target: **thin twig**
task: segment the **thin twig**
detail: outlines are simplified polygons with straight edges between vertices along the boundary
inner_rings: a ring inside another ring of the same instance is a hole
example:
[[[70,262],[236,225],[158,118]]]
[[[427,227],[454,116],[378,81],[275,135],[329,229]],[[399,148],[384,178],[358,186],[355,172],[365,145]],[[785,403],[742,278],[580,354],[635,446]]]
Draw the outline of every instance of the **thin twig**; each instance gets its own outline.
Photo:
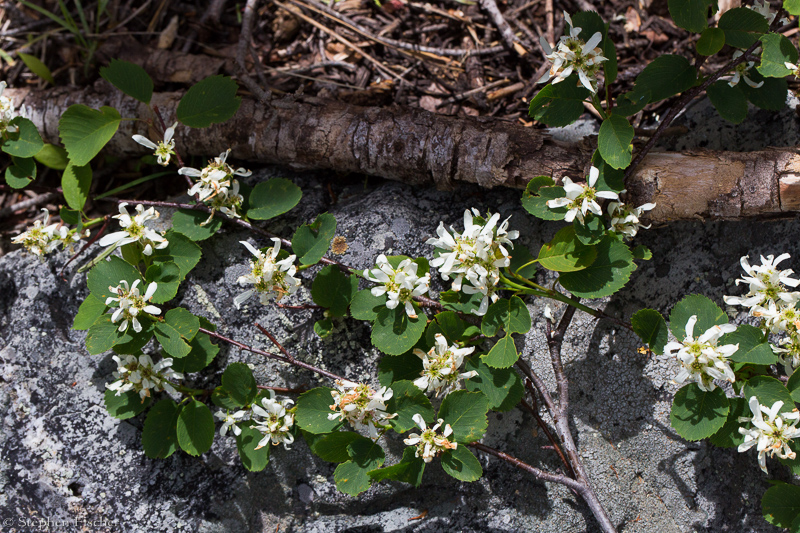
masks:
[[[547,438],[551,443],[553,450],[556,452],[570,477],[575,479],[575,472],[564,454],[560,444],[552,434],[544,421],[539,414],[538,410],[523,400],[521,400],[520,405],[532,415],[540,428],[545,434]]]
[[[270,100],[272,96],[269,89],[262,89],[250,76],[247,69],[245,61],[245,55],[251,46],[252,38],[252,28],[255,9],[258,0],[247,0],[243,13],[241,31],[236,53],[237,71],[237,75],[242,82],[263,104],[267,104]]]
[[[478,442],[475,442],[468,445],[487,454],[497,457],[510,464],[531,474],[540,480],[563,484],[581,494],[585,493],[585,488],[581,483],[562,474],[555,474],[547,472],[532,466],[517,458]]]
[[[479,0],[480,7],[489,15],[489,17],[500,32],[503,39],[508,49],[519,53],[517,47],[519,46],[517,38],[508,23],[500,12],[495,0]]]
[[[295,360],[293,356],[281,345],[273,335],[257,322],[256,321],[255,325],[262,333],[266,335],[275,346],[294,364]]]

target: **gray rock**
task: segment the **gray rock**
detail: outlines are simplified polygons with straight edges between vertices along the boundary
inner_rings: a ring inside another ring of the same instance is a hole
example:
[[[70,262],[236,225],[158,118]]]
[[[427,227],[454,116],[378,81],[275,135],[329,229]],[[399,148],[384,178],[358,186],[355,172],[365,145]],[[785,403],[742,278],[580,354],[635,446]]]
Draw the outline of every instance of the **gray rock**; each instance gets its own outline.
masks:
[[[69,327],[87,290],[83,274],[64,281],[55,275],[68,256],[60,253],[44,262],[16,250],[0,259],[0,417],[0,517],[19,531],[31,531],[35,520],[85,525],[89,531],[194,531],[217,532],[266,531],[338,532],[421,531],[526,531],[569,532],[598,531],[595,520],[582,501],[563,487],[539,481],[493,458],[479,456],[486,475],[476,483],[458,483],[432,463],[419,490],[400,483],[381,483],[355,499],[335,491],[332,465],[312,456],[304,442],[296,442],[290,451],[275,447],[266,471],[250,474],[240,464],[233,439],[217,437],[211,451],[196,459],[180,452],[165,460],[148,460],[141,449],[142,416],[121,422],[106,415],[102,397],[114,367],[110,354],[89,357],[83,347],[84,334]],[[759,502],[771,478],[788,479],[786,472],[770,460],[770,477],[760,473],[754,454],[683,441],[670,427],[669,414],[676,365],[666,357],[639,355],[640,341],[622,329],[578,313],[564,349],[570,386],[573,430],[592,481],[615,523],[625,532],[777,531],[762,519]],[[370,180],[334,186],[339,200],[333,203],[325,176],[289,175],[306,193],[299,207],[266,225],[271,231],[289,237],[296,226],[327,210],[334,215],[350,247],[340,260],[357,268],[369,267],[378,253],[432,256],[432,247],[423,244],[442,220],[459,228],[466,207],[501,211],[522,234],[519,242],[534,252],[556,232],[558,224],[538,222],[521,210],[518,192],[462,188],[453,193],[407,188],[400,184]],[[268,350],[270,343],[253,325],[259,321],[301,359],[354,379],[374,379],[379,353],[369,344],[369,325],[350,319],[337,321],[330,339],[318,339],[311,328],[321,313],[260,306],[254,298],[238,312],[232,305],[249,253],[238,241],[265,242],[228,226],[221,233],[203,244],[204,258],[179,291],[177,303],[217,324],[222,334]],[[698,291],[721,303],[723,294],[734,294],[740,255],[792,252],[796,271],[798,220],[759,223],[677,223],[641,233],[639,242],[653,249],[654,259],[641,265],[622,292],[591,304],[626,318],[644,305],[666,313],[684,295]],[[529,416],[517,410],[491,416],[486,442],[543,469],[558,470],[559,464]],[[190,386],[214,387],[228,361],[253,363],[258,383],[291,386],[323,384],[315,376],[225,345],[208,371],[188,376]],[[542,335],[542,301],[529,303],[535,327],[522,341],[528,361],[554,387]],[[403,446],[398,437],[387,440],[388,462],[399,459]],[[308,301],[311,274],[304,272],[304,287],[289,303]],[[258,179],[287,174],[268,169],[256,172]],[[552,282],[553,275],[539,274],[540,283]],[[445,289],[437,276],[435,289]]]

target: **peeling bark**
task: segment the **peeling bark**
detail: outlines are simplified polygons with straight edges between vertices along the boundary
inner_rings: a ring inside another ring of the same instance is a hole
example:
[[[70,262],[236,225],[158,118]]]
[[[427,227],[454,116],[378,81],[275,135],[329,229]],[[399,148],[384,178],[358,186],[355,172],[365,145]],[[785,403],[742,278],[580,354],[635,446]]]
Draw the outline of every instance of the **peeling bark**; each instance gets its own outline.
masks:
[[[175,137],[182,155],[214,156],[231,146],[234,160],[284,165],[296,169],[327,169],[342,173],[361,173],[416,185],[433,184],[442,189],[452,189],[461,182],[474,183],[486,188],[501,186],[523,188],[529,179],[538,175],[579,177],[585,175],[593,148],[589,141],[573,144],[557,142],[544,132],[491,118],[441,116],[420,109],[364,107],[312,98],[285,98],[265,107],[245,97],[233,120],[201,130],[178,127]],[[701,151],[679,153],[655,152],[648,155],[628,184],[628,202],[638,205],[649,201],[658,204],[649,217],[654,222],[698,218],[733,218],[776,215],[800,210],[800,155],[786,148],[744,153]],[[105,105],[115,106],[124,117],[151,117],[148,107],[114,90],[102,80],[82,93],[66,87],[47,91],[6,90],[18,105],[25,102],[31,118],[49,143],[58,140],[57,120],[69,105],[80,103],[95,108]],[[107,152],[123,156],[140,156],[144,149],[129,138],[134,133],[156,137],[142,122],[125,122],[107,147]],[[151,103],[158,106],[169,124],[182,93],[155,93]]]

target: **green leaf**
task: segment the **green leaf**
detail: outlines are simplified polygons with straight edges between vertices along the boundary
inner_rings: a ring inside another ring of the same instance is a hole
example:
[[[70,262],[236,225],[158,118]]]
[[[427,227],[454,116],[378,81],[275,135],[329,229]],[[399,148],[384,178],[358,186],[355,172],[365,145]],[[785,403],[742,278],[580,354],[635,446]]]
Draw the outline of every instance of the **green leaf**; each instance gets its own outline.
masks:
[[[696,314],[697,320],[693,329],[693,337],[698,337],[715,325],[724,324],[728,323],[728,318],[725,312],[710,299],[702,295],[694,294],[685,297],[676,304],[670,314],[670,329],[675,337],[681,342],[686,336],[685,327],[690,317]]]
[[[651,92],[647,90],[638,89],[640,90],[633,91],[620,95],[617,99],[616,104],[612,111],[614,115],[631,116],[644,109],[651,99]]]
[[[120,285],[121,280],[127,281],[130,287],[135,280],[141,280],[141,276],[136,268],[117,256],[111,256],[108,260],[102,261],[95,266],[89,273],[87,277],[87,284],[91,294],[104,302],[111,296],[117,296],[116,293],[112,293],[111,289],[115,288]]]
[[[385,453],[379,445],[369,439],[364,438],[363,440],[356,440],[347,447],[352,460],[346,462],[339,465],[334,472],[334,478],[338,490],[355,497],[369,488],[372,481],[369,476],[369,471],[379,468],[384,463]]]
[[[119,395],[114,391],[106,389],[104,395],[104,403],[108,412],[113,417],[122,420],[132,418],[145,410],[151,404],[151,397],[141,398],[138,392],[133,390],[126,391]]]
[[[476,328],[468,324],[458,316],[458,314],[452,311],[443,311],[433,317],[426,330],[425,338],[426,347],[435,345],[435,333],[442,333],[450,345],[460,341],[465,341],[481,332]]]
[[[722,118],[732,123],[737,124],[741,123],[747,117],[748,107],[746,96],[738,86],[746,84],[743,81],[735,87],[731,87],[727,81],[719,81],[707,87],[707,94],[710,100]]]
[[[784,402],[779,412],[784,413],[791,412],[795,407],[794,401],[787,387],[778,379],[768,376],[759,375],[751,378],[745,383],[743,391],[744,398],[749,401],[752,396],[756,396],[760,404],[771,408],[777,400]]]
[[[333,412],[330,407],[333,402],[331,392],[334,390],[326,387],[318,387],[300,395],[297,402],[297,409],[295,413],[295,420],[298,427],[313,434],[320,434],[332,432],[340,425],[339,419],[331,420],[326,417]]]
[[[761,37],[762,47],[761,63],[757,67],[758,72],[765,77],[784,78],[793,72],[785,66],[786,62],[797,64],[798,60],[798,51],[792,42],[786,37],[780,34],[770,33]]]
[[[579,243],[588,246],[596,244],[602,240],[606,233],[606,229],[604,219],[600,216],[595,215],[590,212],[584,218],[583,224],[577,217],[573,220],[573,227],[576,239]]]
[[[99,355],[109,350],[116,344],[130,341],[132,337],[126,333],[118,332],[118,324],[111,323],[111,314],[106,314],[100,316],[89,328],[85,341],[87,352],[92,355]],[[129,324],[129,329],[132,329]]]
[[[264,437],[259,430],[250,427],[249,423],[240,425],[241,433],[236,438],[237,447],[242,463],[248,471],[257,472],[264,470],[269,461],[269,456],[271,447],[269,442],[261,448],[257,449],[258,444]]]
[[[213,404],[229,411],[235,411],[239,410],[241,406],[231,398],[230,394],[221,387],[217,387],[212,394],[211,399]]]
[[[559,277],[559,283],[566,289],[576,296],[587,298],[597,298],[613,294],[625,285],[636,268],[630,249],[623,243],[614,237],[609,235],[596,245],[597,257],[588,268],[575,272],[562,272]]]
[[[495,411],[508,411],[517,405],[524,395],[524,387],[518,373],[512,368],[493,368],[484,363],[479,357],[475,356],[467,360],[465,371],[477,371],[478,375],[465,381],[465,386],[468,391],[473,392],[480,391],[487,397],[489,408]]]
[[[21,116],[17,116],[10,121],[8,125],[18,127],[18,131],[14,133],[8,133],[9,137],[6,141],[2,143],[2,151],[16,157],[25,158],[34,157],[43,148],[44,144],[38,130],[32,121]]]
[[[237,404],[240,407],[248,407],[254,400],[258,392],[257,384],[251,370],[247,364],[239,362],[235,362],[228,365],[222,376],[222,387]]]
[[[163,459],[172,455],[177,449],[177,442],[178,438],[176,428],[181,411],[181,407],[169,398],[164,398],[154,405],[146,418],[142,432],[142,443],[146,456],[152,459]]]
[[[439,410],[438,417],[444,419],[444,423],[449,424],[453,430],[453,440],[459,443],[471,443],[482,438],[488,425],[487,413],[489,408],[487,398],[483,393],[460,390],[452,392],[445,397]]]
[[[32,55],[20,52],[16,52],[18,56],[29,69],[32,72],[42,79],[55,86],[55,81],[49,68],[41,61],[36,57]]]
[[[482,361],[493,368],[507,368],[513,365],[518,360],[519,356],[514,340],[510,335],[507,335],[498,340],[488,353],[481,356]]]
[[[760,329],[749,325],[740,325],[734,332],[724,335],[720,340],[719,345],[734,344],[739,344],[738,350],[731,355],[730,360],[741,363],[760,364],[768,365],[776,363],[778,359],[772,350],[763,333]]]
[[[403,452],[402,460],[397,464],[384,468],[373,470],[368,473],[372,481],[393,480],[408,483],[418,488],[421,483],[424,470],[425,464],[423,459],[415,456],[416,452],[414,447],[406,447]]]
[[[312,224],[304,224],[297,229],[292,239],[292,250],[297,256],[300,264],[305,265],[316,264],[326,253],[335,234],[337,225],[335,217],[327,213],[324,213],[317,216],[315,220]]]
[[[147,270],[145,274],[146,285],[155,282],[157,283],[157,288],[151,300],[153,304],[162,304],[171,300],[176,296],[180,283],[180,269],[174,262],[166,262],[162,263],[153,263]]]
[[[314,439],[312,443],[308,443],[311,451],[325,461],[329,462],[342,463],[347,461],[351,458],[347,449],[349,445],[356,441],[364,440],[366,438],[353,431],[337,431]],[[307,437],[310,434],[306,433]]]
[[[203,225],[209,218],[207,213],[193,209],[180,209],[174,212],[172,219],[173,230],[187,237],[193,241],[202,241],[214,235],[223,226],[223,221],[216,217],[211,218],[207,224]]]
[[[421,359],[412,352],[409,352],[398,356],[386,356],[382,357],[378,364],[378,379],[382,386],[389,386],[393,383],[402,380],[413,380],[419,378],[423,369],[423,365]]]
[[[83,166],[89,163],[102,149],[117,131],[121,118],[117,110],[111,107],[104,106],[98,111],[81,104],[77,104],[69,107],[60,118],[59,125],[60,137],[69,156],[70,162],[76,166]]]
[[[164,350],[170,357],[177,358],[182,358],[189,354],[191,350],[190,346],[183,340],[180,332],[170,325],[164,322],[157,322],[155,326],[155,334],[156,338]]]
[[[453,450],[448,450],[442,453],[440,458],[442,467],[446,473],[460,481],[471,482],[475,481],[481,477],[483,473],[481,465],[478,460],[466,446],[461,445]]]
[[[358,279],[354,276],[343,273],[341,269],[334,265],[327,265],[318,273],[313,282],[311,292],[313,301],[317,304],[329,309],[329,316],[340,317],[345,315],[351,300],[358,290]]]
[[[697,53],[701,55],[710,56],[719,52],[725,44],[726,38],[725,32],[719,28],[705,28],[696,44]]]
[[[615,82],[616,80],[618,72],[617,55],[616,47],[612,39],[606,36],[602,42],[603,56],[608,59],[602,63],[604,72],[606,85],[609,86]]]
[[[579,38],[585,42],[589,40],[594,34],[599,32],[604,38],[606,34],[606,26],[603,20],[597,12],[593,11],[582,11],[574,14],[572,18],[573,27],[580,28]]]
[[[152,339],[154,331],[154,325],[152,320],[146,316],[139,314],[139,320],[143,330],[137,333],[132,327],[129,327],[124,335],[113,347],[113,351],[119,354],[139,354],[144,346]]]
[[[333,329],[333,323],[331,319],[327,318],[315,322],[313,327],[315,334],[322,338],[326,338],[332,333]]]
[[[591,265],[597,257],[597,248],[583,244],[576,238],[574,226],[566,226],[557,232],[553,239],[542,246],[539,252],[539,264],[550,270],[561,272],[571,272],[585,269]]]
[[[641,260],[648,260],[652,259],[653,255],[649,248],[643,245],[637,245],[632,251],[634,259]]]
[[[658,355],[663,354],[664,347],[668,340],[668,330],[666,322],[660,313],[651,309],[641,309],[634,314],[631,318],[631,323],[634,331],[649,347],[652,352]]]
[[[183,281],[188,274],[199,262],[202,254],[199,246],[187,237],[170,229],[165,236],[169,243],[167,247],[153,250],[151,257],[155,262],[172,262],[178,265],[180,272],[180,281]]]
[[[783,0],[783,8],[791,15],[795,16],[800,15],[800,0]]]
[[[371,337],[373,345],[383,352],[390,355],[399,355],[411,349],[424,334],[427,323],[424,313],[414,305],[418,318],[409,318],[403,306],[399,305],[394,309],[385,308],[380,311],[373,325]]]
[[[598,178],[595,184],[595,188],[599,191],[611,191],[621,193],[625,191],[625,174],[623,170],[611,167],[603,158],[598,149],[594,151],[592,158],[592,165],[598,169]]]
[[[83,209],[88,196],[92,180],[92,172],[91,165],[76,166],[70,162],[63,173],[61,182],[63,193],[68,205],[72,208],[79,211]]]
[[[197,372],[203,369],[209,365],[220,350],[219,347],[211,342],[211,337],[205,333],[199,332],[189,344],[191,349],[190,353],[186,357],[178,359],[174,359],[172,367],[176,372],[183,373]]]
[[[181,448],[191,455],[197,456],[209,450],[213,442],[215,431],[214,417],[206,405],[196,400],[193,400],[185,404],[178,416],[177,425],[177,439]]]
[[[793,527],[793,524],[800,515],[800,487],[798,486],[776,481],[774,485],[767,490],[762,498],[761,503],[762,511],[765,519],[770,523],[776,526],[784,528]]]
[[[66,150],[58,146],[51,144],[44,144],[38,153],[33,156],[40,163],[51,169],[58,170],[64,170],[69,162]]]
[[[133,63],[127,61],[112,59],[108,66],[100,68],[100,75],[119,90],[141,102],[149,104],[151,100],[154,86],[153,81],[143,68]]]
[[[636,79],[635,92],[639,94],[650,92],[650,102],[655,102],[665,99],[682,92],[694,86],[697,80],[696,70],[684,56],[672,55],[661,55],[649,64]]]
[[[489,306],[481,324],[481,330],[484,335],[488,337],[494,337],[499,329],[503,329],[507,334],[518,333],[527,333],[531,327],[531,318],[526,305],[518,296],[513,296],[509,299],[501,299]]]
[[[748,77],[757,84],[763,82],[763,85],[759,88],[754,88],[745,83],[741,83],[737,85],[751,103],[762,109],[773,111],[780,111],[785,107],[788,93],[788,83],[786,78],[765,78],[755,69],[751,68],[748,72]]]
[[[282,178],[273,178],[265,182],[261,182],[254,188],[249,197],[249,207],[247,214],[248,218],[259,220],[267,220],[287,212],[298,204],[302,196],[302,192],[300,188],[289,180]]]
[[[165,315],[166,323],[178,331],[185,340],[190,341],[195,337],[200,327],[199,317],[194,315],[186,309],[178,307],[170,310]]]
[[[567,211],[564,207],[552,209],[546,206],[547,201],[566,196],[563,187],[554,187],[552,178],[545,176],[539,176],[532,179],[528,184],[521,200],[524,209],[534,216],[544,220],[563,220]]]
[[[743,7],[738,7],[726,11],[720,18],[718,25],[719,29],[723,30],[726,44],[736,48],[747,49],[758,40],[761,35],[769,31],[769,25],[767,21],[764,17],[754,10]]]
[[[693,383],[681,388],[675,395],[670,417],[672,426],[680,436],[689,441],[695,441],[712,436],[724,426],[730,408],[728,399],[723,389],[718,387],[711,392],[703,391],[697,384]]]
[[[529,279],[534,277],[536,273],[536,263],[532,263],[535,259],[528,248],[518,243],[514,248],[511,257],[509,269],[521,276]]]
[[[241,103],[241,97],[235,96],[239,86],[230,78],[219,75],[208,77],[192,86],[180,100],[176,113],[177,119],[185,125],[194,128],[206,128],[213,124],[224,122],[234,116]]]
[[[743,442],[744,438],[738,430],[743,424],[737,420],[743,416],[752,415],[747,405],[747,401],[742,398],[734,397],[729,399],[730,403],[730,409],[723,427],[709,438],[710,442],[715,446],[724,448],[737,447]]]
[[[74,319],[72,329],[79,330],[88,330],[96,320],[106,312],[107,307],[103,301],[91,294],[89,294],[81,304],[77,313]]]
[[[578,74],[573,74],[559,84],[547,84],[531,101],[529,107],[529,116],[551,127],[563,127],[575,122],[585,111],[583,104],[591,95],[590,91],[578,84]]]
[[[401,433],[408,431],[417,426],[412,417],[416,414],[420,414],[427,421],[432,421],[434,418],[434,412],[430,401],[421,389],[414,385],[412,381],[403,380],[391,383],[391,388],[393,392],[392,398],[387,402],[387,411],[399,415],[390,421],[393,428],[396,432]]]
[[[82,218],[80,212],[68,208],[63,205],[59,210],[59,215],[63,222],[66,224],[79,227],[78,229],[82,228]]]
[[[668,5],[669,11],[672,18],[676,25],[689,31],[695,33],[701,33],[708,27],[709,7],[709,3],[705,0],[669,0]]]
[[[5,179],[7,183],[11,188],[18,189],[24,188],[34,180],[36,176],[36,165],[33,158],[18,158],[12,157],[12,165],[7,168],[5,172]]]
[[[457,292],[452,290],[448,290],[440,293],[440,300],[444,308],[454,311],[469,314],[479,309],[483,296],[481,293],[469,294],[462,292]]]
[[[787,390],[789,390],[791,396],[795,402],[800,402],[800,371],[795,371],[789,378],[787,385]]]
[[[372,295],[370,289],[366,289],[357,292],[352,299],[350,303],[350,312],[354,319],[361,320],[374,321],[381,309],[385,308],[387,298],[386,294],[377,297]]]
[[[599,131],[598,144],[598,148],[604,160],[612,167],[616,169],[621,169],[626,167],[631,163],[632,155],[632,142],[634,135],[634,129],[625,117],[618,115],[611,115],[603,121]]]

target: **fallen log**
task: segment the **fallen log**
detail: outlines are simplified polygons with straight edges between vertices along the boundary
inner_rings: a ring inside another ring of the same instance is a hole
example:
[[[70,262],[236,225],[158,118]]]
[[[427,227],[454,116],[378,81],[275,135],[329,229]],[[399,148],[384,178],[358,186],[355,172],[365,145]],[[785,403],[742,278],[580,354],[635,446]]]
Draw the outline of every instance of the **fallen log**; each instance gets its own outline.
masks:
[[[364,107],[300,96],[273,101],[268,108],[246,97],[236,115],[230,121],[201,130],[178,128],[174,137],[182,154],[211,157],[231,147],[234,160],[283,165],[296,169],[326,169],[342,173],[359,173],[419,185],[432,185],[449,190],[461,183],[474,183],[486,188],[503,187],[523,188],[529,179],[538,175],[584,177],[593,148],[588,139],[578,143],[558,142],[542,131],[491,118],[442,116],[422,110],[397,107]],[[628,182],[628,201],[635,205],[654,201],[658,206],[650,213],[650,220],[659,223],[682,219],[730,218],[775,216],[800,210],[800,154],[790,149],[771,149],[753,152],[651,152]],[[30,117],[48,142],[58,142],[58,118],[71,105],[80,103],[95,108],[105,105],[116,107],[124,117],[152,117],[148,107],[124,95],[101,80],[95,86],[82,91],[64,87],[40,92],[24,89],[5,91],[18,104],[25,103]],[[125,121],[105,150],[118,156],[139,156],[144,149],[129,138],[135,133],[153,137],[143,121]],[[172,113],[183,93],[155,93],[151,103],[161,109],[166,122],[172,124]]]

